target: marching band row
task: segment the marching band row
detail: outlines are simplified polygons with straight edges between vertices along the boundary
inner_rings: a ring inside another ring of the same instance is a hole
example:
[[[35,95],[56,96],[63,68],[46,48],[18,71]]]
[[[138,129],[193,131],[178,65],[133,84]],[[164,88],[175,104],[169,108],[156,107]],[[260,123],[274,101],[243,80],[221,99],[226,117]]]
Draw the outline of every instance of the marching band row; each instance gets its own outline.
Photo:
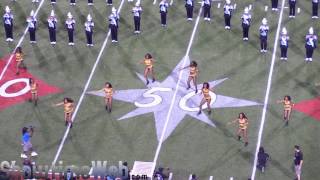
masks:
[[[312,61],[313,50],[317,47],[317,37],[314,33],[313,27],[310,27],[309,32],[305,37],[306,59],[304,59],[308,62]],[[119,13],[115,7],[112,7],[112,11],[108,18],[112,42],[114,43],[118,42],[118,33]],[[4,26],[6,37],[6,42],[13,42],[13,15],[9,7],[7,5],[3,17]],[[263,18],[261,26],[259,27],[260,41],[260,52],[263,53],[267,52],[268,38],[269,27],[266,18]],[[241,17],[243,33],[243,41],[249,41],[249,31],[252,17],[250,13],[251,7],[245,7],[244,12]],[[47,23],[49,34],[50,43],[55,46],[56,42],[57,20],[53,9],[47,19]],[[71,13],[68,11],[65,23],[65,27],[68,33],[68,38],[69,42],[68,45],[73,46],[74,44],[74,33],[76,25],[76,22]],[[33,9],[26,21],[28,25],[28,29],[30,37],[30,43],[36,43],[37,20]],[[140,28],[142,8],[140,5],[140,1],[138,0],[132,9],[134,24],[134,34],[140,34],[141,30]],[[287,33],[287,29],[283,27],[280,37],[281,60],[287,60],[287,50],[289,46],[289,37]],[[231,30],[231,18],[236,5],[232,5],[230,0],[226,0],[224,7],[225,30]],[[84,24],[87,42],[87,46],[93,46],[93,33],[94,23],[90,14],[87,15],[87,20]],[[167,16],[169,4],[166,0],[162,0],[159,4],[159,11],[161,19],[161,27],[167,27]],[[210,8],[211,10],[212,0],[203,0],[202,3],[204,21],[211,21]],[[194,0],[186,0],[185,5],[188,21],[193,21],[193,16]],[[296,0],[289,0],[290,10],[289,18],[295,18],[295,6]],[[316,5],[318,6],[318,0],[313,0],[313,14],[312,18],[316,18],[318,17]],[[278,11],[277,3],[279,3],[272,0],[272,11]],[[71,0],[70,4],[74,6],[76,2],[75,0]],[[93,0],[89,0],[88,4],[93,4]],[[112,4],[112,1],[107,0],[107,4]],[[56,3],[56,1],[51,0],[51,3]],[[37,0],[33,0],[33,2],[38,2]]]

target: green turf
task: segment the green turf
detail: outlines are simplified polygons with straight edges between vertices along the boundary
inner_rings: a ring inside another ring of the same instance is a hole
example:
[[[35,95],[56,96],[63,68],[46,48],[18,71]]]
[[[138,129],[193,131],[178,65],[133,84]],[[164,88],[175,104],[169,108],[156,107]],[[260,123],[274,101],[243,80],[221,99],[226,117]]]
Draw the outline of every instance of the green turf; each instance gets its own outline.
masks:
[[[58,16],[57,46],[53,48],[49,43],[46,20],[52,6],[46,0],[38,15],[39,27],[37,33],[38,45],[29,45],[29,33],[22,44],[26,56],[25,59],[31,73],[37,77],[64,90],[63,93],[42,97],[37,108],[26,102],[1,111],[0,132],[2,138],[0,160],[19,160],[20,150],[20,130],[22,126],[31,124],[36,127],[33,143],[40,155],[37,160],[39,164],[51,164],[65,130],[62,109],[52,107],[53,103],[61,101],[67,95],[78,101],[107,33],[107,16],[112,8],[106,6],[104,1],[96,2],[94,7],[88,9],[86,1],[78,3],[76,7],[71,8],[66,1],[59,1],[55,9]],[[320,81],[317,76],[320,66],[318,61],[319,53],[316,49],[313,64],[304,64],[304,37],[310,26],[314,26],[315,32],[319,32],[316,20],[311,20],[311,3],[299,2],[297,6],[302,9],[295,20],[288,19],[288,9],[285,9],[282,24],[286,26],[290,35],[289,60],[285,63],[276,60],[262,143],[272,158],[265,174],[257,173],[257,179],[266,180],[280,179],[285,180],[295,178],[292,170],[293,146],[298,143],[304,152],[303,179],[316,180],[319,175],[320,159],[318,155],[320,128],[319,122],[298,112],[293,112],[290,127],[283,127],[282,116],[282,106],[274,102],[289,93],[295,102],[316,97],[319,91],[313,84]],[[190,58],[198,61],[200,72],[199,82],[229,78],[214,90],[219,94],[263,103],[264,99],[279,13],[265,12],[264,5],[270,6],[270,2],[254,1],[253,6],[253,23],[250,30],[250,41],[243,44],[240,17],[245,6],[249,4],[250,0],[237,1],[237,9],[232,19],[232,28],[230,32],[225,31],[222,9],[212,8],[213,18],[211,23],[206,23],[201,18],[190,53]],[[247,179],[251,174],[262,111],[262,106],[253,107],[216,109],[210,117],[218,127],[214,128],[188,117],[175,129],[173,133],[163,144],[157,165],[170,167],[173,171],[175,180],[187,179],[190,173],[196,173],[200,179],[208,179],[211,175],[218,180],[227,179],[232,176],[236,179]],[[120,16],[119,44],[113,46],[109,40],[88,90],[97,90],[102,88],[105,81],[110,81],[116,90],[144,88],[144,84],[138,78],[135,73],[142,73],[144,67],[138,63],[147,51],[155,56],[155,70],[158,81],[164,80],[185,54],[195,22],[185,21],[184,1],[174,2],[174,6],[169,9],[168,25],[166,29],[161,28],[158,6],[153,6],[151,1],[143,1],[142,34],[138,36],[134,35],[131,9],[133,5],[125,1]],[[158,143],[155,130],[154,118],[152,113],[117,122],[118,118],[135,109],[135,105],[114,100],[112,114],[105,113],[103,98],[86,95],[76,117],[74,126],[67,139],[59,159],[66,164],[90,165],[91,160],[128,161],[131,168],[134,161],[153,161]],[[15,44],[24,31],[26,18],[33,6],[28,0],[11,3],[0,1],[0,10],[9,3],[15,16]],[[235,137],[236,126],[226,124],[233,120],[239,112],[245,112],[249,119],[249,146],[245,148]],[[268,18],[270,28],[268,54],[260,55],[258,29],[263,17]],[[76,47],[67,46],[67,34],[63,25],[68,11],[71,11],[77,23],[75,41]],[[88,12],[92,12],[93,19],[96,24],[94,37],[95,47],[87,49],[83,25]],[[0,28],[0,57],[11,52],[15,45],[8,45],[4,40],[4,29]],[[198,15],[199,3],[195,9],[194,16]],[[120,1],[116,1],[114,6],[118,7]]]

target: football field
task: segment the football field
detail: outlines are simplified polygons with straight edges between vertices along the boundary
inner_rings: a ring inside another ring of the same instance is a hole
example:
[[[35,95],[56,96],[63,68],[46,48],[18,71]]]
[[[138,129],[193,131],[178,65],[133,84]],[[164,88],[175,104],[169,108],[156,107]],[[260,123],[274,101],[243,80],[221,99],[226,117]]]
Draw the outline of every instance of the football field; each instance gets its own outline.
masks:
[[[21,165],[21,129],[25,126],[34,126],[35,130],[32,143],[39,155],[36,159],[36,164],[51,165],[63,161],[64,165],[90,166],[92,161],[107,161],[115,165],[120,161],[126,161],[131,169],[135,161],[154,162],[156,167],[170,167],[174,180],[187,180],[190,174],[196,174],[200,180],[205,180],[212,176],[214,180],[226,180],[233,176],[235,180],[246,180],[250,177],[259,180],[291,180],[295,178],[293,169],[294,145],[299,145],[304,155],[304,161],[302,169],[302,179],[317,180],[320,176],[320,139],[320,112],[319,87],[320,54],[318,48],[314,51],[312,63],[305,63],[305,36],[308,32],[309,27],[313,27],[316,35],[320,32],[318,19],[311,19],[311,1],[297,1],[297,6],[300,10],[295,19],[288,18],[287,0],[279,0],[279,12],[271,11],[269,0],[233,0],[232,4],[237,4],[232,17],[231,30],[226,30],[224,26],[223,7],[224,1],[213,1],[211,10],[212,18],[210,22],[204,21],[200,4],[196,0],[192,21],[186,21],[185,1],[175,0],[168,10],[168,27],[160,27],[159,1],[154,5],[152,0],[142,0],[141,35],[134,34],[132,8],[136,3],[125,0],[114,0],[113,6],[117,8],[120,15],[118,37],[119,43],[112,43],[108,27],[108,19],[112,6],[107,6],[104,0],[96,0],[93,7],[88,6],[86,0],[78,0],[76,6],[69,6],[69,1],[58,1],[54,7],[46,0],[34,5],[28,0],[2,0],[0,4],[1,13],[8,4],[14,16],[14,42],[10,43],[6,42],[4,28],[0,27],[0,123],[1,147],[0,161],[15,161]],[[188,65],[193,60],[197,61],[199,69],[198,88],[202,88],[202,82],[209,82],[213,88],[213,112],[209,115],[206,108],[201,115],[197,115],[197,108],[201,99],[202,94],[194,94],[194,88],[187,90],[185,85],[189,70],[178,70]],[[238,141],[236,133],[238,126],[227,123],[237,118],[240,112],[244,112],[249,120],[248,133],[249,145],[245,147],[243,141]],[[65,96],[75,100],[74,123],[71,129],[65,126],[63,108],[52,106],[62,101]],[[143,75],[144,65],[140,63],[146,53],[151,53],[155,60],[154,67],[156,82],[146,85]],[[28,102],[29,94],[21,91],[26,88],[25,78],[34,77],[39,84],[39,101],[37,107]],[[256,151],[261,144],[271,157],[264,174],[254,168]],[[247,43],[242,40],[241,16],[245,7],[251,5],[252,22]],[[268,37],[268,53],[260,53],[259,27],[264,17],[268,19],[270,29]],[[28,71],[15,75],[15,59],[11,54],[17,45],[22,46]],[[26,20],[33,9],[37,16],[37,44],[29,44],[29,34],[26,30]],[[55,46],[50,45],[47,24],[47,19],[53,8],[58,19],[57,30],[57,42]],[[288,127],[283,123],[283,105],[276,103],[286,95],[290,95],[295,105]],[[287,63],[280,60],[279,34],[285,26],[290,37]],[[68,36],[64,23],[70,11],[76,21],[75,36],[75,46],[68,46]],[[84,25],[89,12],[95,22],[94,33],[94,47],[87,47]],[[112,113],[105,111],[104,94],[100,91],[106,82],[110,82],[114,89]],[[19,95],[13,96],[4,96],[15,93]],[[269,6],[267,12],[265,6]]]

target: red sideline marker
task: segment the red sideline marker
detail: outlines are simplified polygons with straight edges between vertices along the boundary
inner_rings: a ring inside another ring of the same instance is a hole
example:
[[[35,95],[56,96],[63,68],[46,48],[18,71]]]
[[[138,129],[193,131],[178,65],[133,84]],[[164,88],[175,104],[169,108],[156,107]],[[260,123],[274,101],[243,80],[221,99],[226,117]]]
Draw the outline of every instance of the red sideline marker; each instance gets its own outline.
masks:
[[[306,100],[300,102],[295,104],[293,108],[295,110],[303,113],[319,121],[320,121],[320,97],[317,97],[317,98]]]
[[[50,85],[39,79],[35,77],[27,71],[20,70],[20,74],[16,76],[16,62],[14,56],[12,60],[13,62],[9,66],[3,77],[0,81],[0,110],[4,109],[17,104],[22,103],[30,98],[30,93],[29,78],[33,78],[37,82],[38,86],[38,95],[39,97],[57,93],[62,92],[60,88]],[[10,56],[10,54],[4,58],[0,60],[0,69],[4,69],[5,66]]]

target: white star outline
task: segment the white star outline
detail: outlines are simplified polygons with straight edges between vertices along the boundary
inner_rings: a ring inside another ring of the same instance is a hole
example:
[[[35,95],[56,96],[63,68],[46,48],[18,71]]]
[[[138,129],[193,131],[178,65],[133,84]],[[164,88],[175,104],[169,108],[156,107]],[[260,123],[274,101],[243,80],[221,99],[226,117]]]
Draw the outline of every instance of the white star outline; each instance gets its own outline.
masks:
[[[173,95],[178,81],[179,74],[183,64],[183,60],[186,64],[190,64],[190,60],[188,56],[184,59],[182,59],[167,78],[163,82],[156,81],[146,86],[149,88],[141,89],[115,90],[113,97],[114,99],[135,104],[137,108],[118,119],[118,120],[122,120],[141,115],[153,112],[154,117],[158,142],[160,140],[171,103],[174,103],[171,116],[170,114],[169,123],[165,132],[163,140],[164,141],[169,137],[186,115],[188,115],[199,121],[201,121],[215,128],[213,121],[209,119],[205,113],[197,114],[199,108],[199,104],[202,98],[201,92],[202,84],[197,84],[198,92],[196,95],[194,88],[187,89],[187,80],[189,76],[189,70],[183,70],[182,78],[179,84],[175,100],[172,102]],[[211,107],[214,111],[216,108],[235,107],[256,106],[261,104],[256,102],[240,99],[230,97],[211,93],[212,98]],[[224,78],[217,80],[208,82],[211,87],[215,87],[229,78]],[[88,94],[104,97],[105,93],[102,91],[89,91]],[[145,79],[142,74],[137,73],[137,75],[145,84]],[[180,106],[185,103],[187,108]],[[143,105],[147,105],[148,103],[149,105],[144,107]],[[207,108],[205,105],[203,109]]]

